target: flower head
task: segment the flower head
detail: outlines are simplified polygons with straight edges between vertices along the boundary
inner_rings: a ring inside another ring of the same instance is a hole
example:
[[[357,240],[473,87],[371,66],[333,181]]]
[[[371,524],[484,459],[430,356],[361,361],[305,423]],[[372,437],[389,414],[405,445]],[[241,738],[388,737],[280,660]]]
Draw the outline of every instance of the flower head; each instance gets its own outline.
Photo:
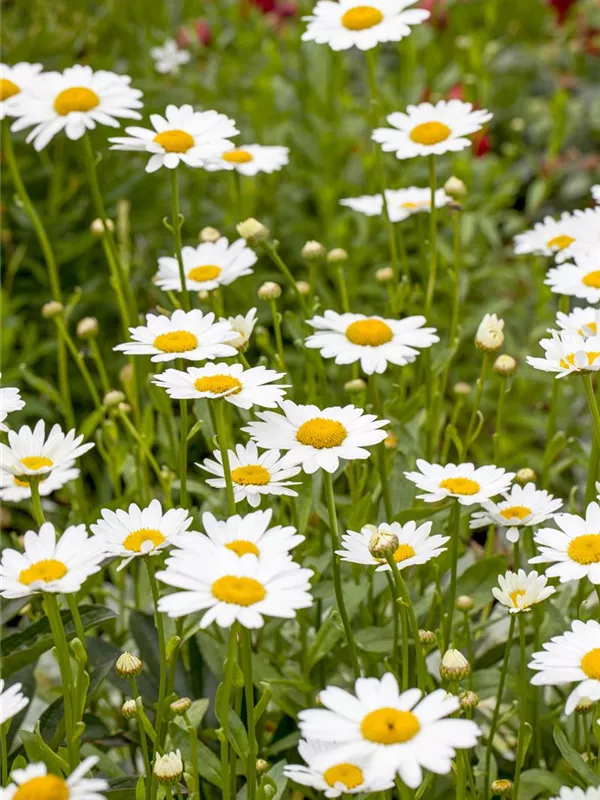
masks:
[[[46,438],[44,421],[40,419],[33,430],[28,426],[23,426],[17,431],[8,431],[8,445],[0,444],[0,472],[6,475],[15,476],[24,481],[28,480],[22,476],[46,477],[57,468],[67,469],[73,466],[75,459],[94,447],[93,443],[82,444],[83,435],[75,436],[75,429],[64,434],[58,424],[54,425]]]
[[[504,335],[503,331],[504,325],[504,320],[497,317],[496,314],[485,314],[476,332],[475,341],[477,347],[482,350],[490,352],[496,351],[502,347],[504,343]]]
[[[523,486],[515,483],[508,491],[503,494],[504,500],[495,502],[487,500],[482,503],[484,511],[476,512],[471,517],[470,525],[472,529],[493,525],[507,528],[507,538],[511,543],[519,540],[520,528],[534,526],[553,518],[555,514],[562,506],[562,501],[555,498],[545,490],[536,489],[535,485],[531,482]]]
[[[257,262],[257,256],[241,237],[230,245],[227,238],[221,237],[213,242],[204,242],[196,247],[186,246],[182,247],[182,256],[185,279],[185,288],[191,291],[210,291],[222,286],[227,286],[240,277],[252,274],[252,266]],[[162,256],[158,260],[158,271],[154,277],[154,282],[163,290],[183,291],[178,261],[175,257]]]
[[[157,753],[155,757],[153,768],[153,774],[160,783],[172,783],[178,780],[183,775],[183,763],[180,751],[178,750],[161,755]]]
[[[527,356],[527,363],[536,369],[543,371],[556,373],[556,378],[562,378],[574,373],[593,372],[600,370],[600,336],[593,336],[586,338],[578,334],[552,332],[552,338],[541,339],[540,345],[545,351],[544,357],[537,357]]]
[[[555,587],[547,585],[548,578],[533,571],[528,574],[522,568],[516,572],[508,571],[503,575],[498,576],[499,587],[492,588],[492,593],[499,602],[508,608],[510,613],[514,613],[530,611],[532,606],[544,600],[556,591]]]
[[[242,175],[250,177],[262,173],[270,174],[282,169],[289,162],[289,148],[281,146],[268,146],[256,144],[248,144],[227,150],[218,157],[206,163],[205,168],[209,171],[220,171],[224,170],[237,172]]]
[[[5,681],[0,678],[0,725],[2,725],[13,717],[20,713],[30,702],[28,698],[23,695],[21,683],[14,683],[5,689]]]
[[[150,49],[150,54],[155,63],[155,67],[156,71],[162,74],[179,74],[179,67],[190,62],[191,56],[188,50],[179,48],[176,41],[169,37],[162,46],[155,46]]]
[[[6,117],[15,115],[13,109],[16,103],[16,99],[20,93],[27,89],[30,83],[34,82],[43,68],[42,64],[36,63],[20,62],[13,65],[4,64],[0,64],[0,121]]]
[[[25,407],[25,403],[21,398],[19,389],[15,387],[0,387],[0,431],[9,431],[8,425],[3,424],[9,413],[20,410]]]
[[[9,473],[0,472],[0,500],[7,502],[20,502],[31,498],[31,488],[26,475],[17,476]],[[39,496],[45,497],[60,489],[68,483],[78,478],[80,474],[79,468],[59,466],[55,468],[50,472],[41,476],[38,487]]]
[[[596,501],[588,505],[584,517],[568,513],[561,513],[554,516],[553,522],[558,526],[559,530],[552,528],[540,528],[533,537],[540,554],[530,559],[530,563],[552,563],[545,571],[548,577],[558,577],[561,583],[573,580],[580,580],[586,577],[594,584],[600,584],[600,506]]]
[[[506,491],[514,477],[514,473],[507,473],[504,469],[491,465],[477,468],[470,462],[462,463],[457,465],[450,463],[443,466],[426,462],[422,459],[418,459],[416,463],[419,472],[406,472],[404,476],[426,492],[418,498],[433,503],[448,497],[456,498],[462,505],[471,505],[483,502],[496,495]]]
[[[548,216],[540,222],[536,223],[532,229],[516,236],[514,241],[516,254],[532,254],[548,256],[554,255],[558,261],[563,261],[572,256],[580,249],[591,247],[594,241],[598,243],[600,239],[600,210],[594,209],[586,209],[573,212],[563,212],[558,220]]]
[[[104,800],[103,791],[109,788],[108,782],[101,778],[86,778],[82,777],[98,762],[98,757],[91,756],[84,759],[70,774],[66,779],[50,773],[44,763],[31,763],[24,768],[13,770],[10,775],[11,782],[2,790],[2,800],[66,800],[70,798],[74,800]]]
[[[256,323],[256,318],[257,308],[252,308],[244,315],[238,315],[227,318],[221,318],[220,321],[228,323],[232,331],[237,334],[237,338],[229,340],[228,344],[239,351],[244,352],[247,348]]]
[[[431,193],[429,188],[411,187],[405,189],[393,190],[386,190],[385,195],[388,213],[391,222],[397,222],[402,221],[415,214],[431,211]],[[379,216],[383,214],[383,201],[381,193],[374,195],[340,199],[340,204],[367,216]],[[442,188],[435,191],[434,199],[435,207],[440,208],[445,207],[453,200]]]
[[[585,300],[589,303],[598,303],[600,299],[600,271],[597,260],[597,253],[589,253],[584,250],[575,250],[573,254],[573,262],[562,263],[557,267],[549,270],[545,282],[557,294],[570,296]],[[600,226],[600,219],[597,224]]]
[[[418,526],[413,520],[402,525],[396,521],[390,524],[382,523],[376,527],[369,525],[363,526],[360,532],[350,531],[341,537],[343,549],[336,552],[345,561],[368,565],[377,565],[377,571],[385,571],[391,568],[384,558],[377,558],[372,554],[370,546],[372,536],[377,532],[387,534],[393,534],[397,539],[397,546],[394,553],[394,560],[400,570],[418,564],[423,564],[436,557],[447,549],[443,546],[450,538],[439,535],[431,535],[432,522],[426,522]]]
[[[559,328],[566,333],[581,336],[585,338],[598,335],[600,332],[600,309],[590,306],[584,307],[576,307],[569,313],[557,312],[556,323]]]

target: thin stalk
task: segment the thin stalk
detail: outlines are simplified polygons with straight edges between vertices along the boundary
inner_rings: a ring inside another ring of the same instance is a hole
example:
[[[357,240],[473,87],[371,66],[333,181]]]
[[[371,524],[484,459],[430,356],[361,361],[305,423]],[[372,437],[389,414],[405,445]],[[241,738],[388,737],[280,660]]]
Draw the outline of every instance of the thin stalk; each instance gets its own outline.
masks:
[[[102,408],[102,402],[98,393],[90,372],[82,356],[67,329],[63,318],[59,314],[54,319],[60,335],[64,341],[76,364],[85,382],[93,402],[97,409]]]
[[[460,457],[464,458],[469,450],[473,433],[476,426],[477,417],[482,397],[490,360],[490,356],[488,352],[484,350],[482,361],[480,376],[477,381],[476,388],[476,392],[467,430],[463,444],[463,451]]]
[[[190,311],[190,300],[187,285],[182,253],[182,247],[181,230],[183,223],[183,219],[180,212],[178,169],[176,168],[171,170],[171,206],[172,210],[171,231],[174,237],[175,251],[178,264],[181,287],[181,297],[182,305],[185,311]]]
[[[582,372],[582,378],[585,394],[592,417],[595,438],[598,446],[600,447],[600,412],[595,397],[591,373],[587,372]]]
[[[271,298],[268,302],[271,310],[276,346],[278,360],[279,362],[278,367],[287,372],[284,359],[284,352],[281,328],[281,322],[275,299]]]
[[[380,476],[386,519],[391,521],[393,516],[393,509],[387,472],[386,461],[386,452],[384,443],[382,442],[377,446],[378,468]],[[368,381],[373,407],[377,416],[381,416],[381,406],[376,379],[376,374],[369,375]]]
[[[200,796],[200,779],[198,769],[198,737],[196,727],[192,724],[186,711],[183,716],[186,723],[188,735],[190,739],[190,756],[192,772],[193,788],[193,792],[192,796],[195,800],[199,800]]]
[[[504,689],[509,663],[515,624],[515,615],[510,615],[509,629],[507,642],[497,690],[496,701],[490,727],[485,757],[485,768],[484,772],[485,776],[484,784],[486,793],[489,789],[490,765],[493,746],[493,742],[498,723]]]
[[[281,258],[272,243],[268,241],[263,241],[262,246],[266,253],[273,262],[280,270],[287,280],[292,290],[295,295],[304,316],[307,317],[309,310],[304,297],[299,291],[296,285],[296,282],[291,272],[285,263]]]
[[[256,735],[254,707],[254,690],[252,672],[252,646],[250,630],[242,627],[241,632],[241,661],[244,678],[246,704],[248,747],[247,786],[247,794],[248,800],[256,800],[256,762],[258,749]]]
[[[500,439],[504,414],[505,400],[507,392],[507,378],[501,375],[500,382],[500,387],[497,406],[495,429],[493,436],[493,450],[494,458],[493,463],[496,464],[500,463],[499,459],[500,453]]]
[[[104,394],[111,390],[110,383],[100,350],[97,342],[95,336],[93,336],[88,340],[91,354],[96,366]]]
[[[7,734],[11,721],[10,719],[0,726],[0,787],[4,787],[6,785],[8,778],[8,753]]]
[[[390,595],[392,606],[393,637],[392,660],[394,667],[394,671],[396,671],[396,666],[399,661],[399,655],[400,651],[399,644],[399,607],[396,598],[395,582],[390,572],[387,572],[386,575],[390,590]]]
[[[444,645],[446,649],[451,646],[453,617],[456,598],[457,574],[457,568],[459,553],[461,504],[456,499],[451,510],[448,531],[451,538],[451,574],[446,621],[444,639]]]
[[[432,154],[428,156],[429,168],[430,200],[430,229],[429,242],[430,258],[429,273],[426,294],[425,308],[424,315],[429,320],[435,292],[437,273],[437,211],[435,201],[436,186],[437,182],[435,156]]]
[[[38,476],[31,476],[29,479],[29,485],[31,493],[32,509],[33,516],[38,526],[40,526],[45,522],[45,518],[41,502],[41,499],[39,489],[39,485],[41,478]]]
[[[188,502],[187,483],[187,463],[188,441],[188,405],[186,399],[180,399],[180,448],[179,452],[180,460],[179,466],[180,480],[180,505],[185,508]]]
[[[525,615],[519,612],[519,641],[520,663],[520,678],[519,729],[516,762],[515,776],[513,782],[513,796],[518,799],[522,764],[525,754],[524,748],[527,702],[527,688],[528,682],[526,654],[526,638]]]
[[[222,800],[231,800],[231,787],[229,775],[228,713],[230,702],[234,670],[236,661],[235,657],[237,637],[239,626],[236,621],[230,629],[226,660],[219,715],[222,730],[221,751],[221,766]]]
[[[393,555],[388,555],[386,559],[390,567],[394,580],[396,588],[397,600],[406,609],[413,639],[415,650],[415,658],[418,688],[425,689],[427,676],[426,667],[423,651],[420,640],[418,624],[409,592],[403,577]],[[407,638],[407,632],[405,628],[403,631],[404,638]]]
[[[225,400],[221,399],[217,399],[214,406],[215,412],[214,411],[215,424],[221,455],[224,474],[228,513],[231,517],[235,512],[235,502],[233,484],[229,457],[227,428],[224,405]]]
[[[146,776],[146,782],[147,798],[149,797],[150,789],[150,784],[152,773],[151,765],[146,735],[143,724],[138,713],[136,715],[138,726]],[[129,680],[133,697],[136,702],[139,696],[140,697],[137,685],[137,681],[135,675],[130,675]]]
[[[155,727],[158,745],[163,743],[163,724],[165,713],[166,686],[168,663],[167,665],[166,644],[166,640],[162,616],[158,609],[159,594],[159,590],[155,575],[155,570],[152,556],[146,556],[144,559],[146,566],[153,600],[155,623],[158,633],[159,655],[160,668],[158,700]]]

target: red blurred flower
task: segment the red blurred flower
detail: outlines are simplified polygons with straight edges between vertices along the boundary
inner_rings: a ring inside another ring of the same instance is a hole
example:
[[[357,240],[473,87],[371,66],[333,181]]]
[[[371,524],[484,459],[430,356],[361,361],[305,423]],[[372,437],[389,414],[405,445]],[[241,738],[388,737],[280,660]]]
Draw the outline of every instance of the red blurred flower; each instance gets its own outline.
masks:
[[[472,140],[472,150],[475,157],[482,157],[491,151],[491,139],[487,129],[483,129],[474,133]]]
[[[560,25],[564,24],[570,9],[578,0],[546,0],[547,4],[551,6],[557,17],[557,24]]]
[[[448,99],[456,99],[464,102],[464,92],[463,85],[459,82],[452,86],[448,94]]]
[[[442,28],[446,26],[448,20],[447,7],[447,0],[421,0],[420,7],[430,12],[430,17],[428,22],[435,27]]]
[[[212,33],[210,27],[208,23],[205,19],[199,19],[195,21],[194,25],[197,39],[202,45],[206,47],[210,45],[212,38]]]

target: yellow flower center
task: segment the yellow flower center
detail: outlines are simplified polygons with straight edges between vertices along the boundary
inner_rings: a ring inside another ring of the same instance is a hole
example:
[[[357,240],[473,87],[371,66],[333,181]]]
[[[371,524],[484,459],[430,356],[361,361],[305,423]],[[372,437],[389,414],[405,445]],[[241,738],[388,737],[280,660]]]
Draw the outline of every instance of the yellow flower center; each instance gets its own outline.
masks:
[[[514,607],[518,607],[518,598],[524,596],[526,592],[522,589],[518,589],[510,593],[509,594],[510,599]]]
[[[0,79],[0,101],[3,101],[13,96],[18,94],[21,90],[15,83],[8,79]]]
[[[230,550],[240,557],[247,554],[252,554],[259,557],[259,549],[253,542],[246,540],[236,540],[225,545],[226,549]]]
[[[337,784],[342,784],[348,789],[353,789],[364,783],[364,778],[362,770],[354,764],[348,763],[341,763],[327,769],[323,774],[323,778],[329,786],[333,787]]]
[[[595,321],[590,322],[585,324],[584,327],[578,330],[578,335],[589,335],[590,330],[595,336],[597,333],[597,325]]]
[[[193,268],[188,272],[187,277],[191,280],[200,282],[213,280],[219,277],[222,270],[219,266],[213,265],[207,265],[203,266],[197,266]]]
[[[174,129],[161,132],[154,137],[153,141],[161,146],[167,152],[184,153],[194,146],[195,142],[194,138],[187,132],[178,129]]]
[[[568,546],[567,551],[569,558],[581,564],[586,565],[600,562],[600,534],[586,534],[575,537],[571,540]]]
[[[66,565],[62,562],[55,559],[44,559],[33,564],[20,572],[18,581],[28,586],[37,581],[41,581],[48,582],[58,580],[65,576],[68,571]]]
[[[251,153],[245,150],[241,149],[234,149],[223,154],[222,158],[226,161],[232,163],[240,164],[249,162],[253,160],[253,157]]]
[[[301,444],[311,446],[317,449],[333,448],[341,445],[348,435],[346,428],[339,421],[318,417],[303,423],[298,429],[296,434],[296,438]]]
[[[582,278],[582,283],[586,286],[593,288],[600,288],[600,270],[596,270],[588,273]]]
[[[547,241],[547,246],[552,249],[562,250],[567,247],[575,241],[576,239],[566,234],[560,234]]]
[[[341,19],[342,25],[349,30],[362,30],[370,28],[380,23],[383,19],[383,15],[380,10],[371,6],[364,6],[360,5],[350,9],[344,13]]]
[[[197,347],[198,343],[197,337],[193,334],[186,331],[173,331],[167,333],[161,334],[154,340],[153,345],[158,349],[164,352],[172,353],[179,352],[188,352],[193,350]]]
[[[26,456],[20,459],[20,463],[26,468],[30,470],[38,470],[45,467],[53,467],[53,461],[47,457],[41,456]]]
[[[70,793],[66,781],[54,775],[45,775],[30,779],[21,785],[13,796],[13,800],[68,800]]]
[[[346,338],[354,344],[364,346],[369,346],[373,347],[380,346],[392,340],[393,336],[393,331],[387,324],[380,320],[376,319],[357,320],[350,324],[345,332]]]
[[[212,585],[212,593],[215,598],[223,602],[247,607],[255,604],[263,600],[266,595],[266,590],[262,583],[252,578],[232,576],[225,576],[216,580]]]
[[[580,667],[589,678],[597,680],[600,680],[600,648],[595,648],[585,654],[581,660]]]
[[[167,539],[158,529],[141,528],[129,534],[122,543],[127,550],[138,553],[142,552],[143,546],[147,541],[153,545],[151,549],[160,545]]]
[[[522,520],[530,514],[532,513],[531,509],[523,506],[510,506],[500,511],[500,514],[504,519],[509,520],[516,517],[520,520]]]
[[[400,207],[410,210],[430,205],[430,201],[426,201],[414,202],[408,201],[401,204],[400,203]]]
[[[412,712],[399,710],[387,707],[383,707],[367,714],[363,719],[360,726],[363,737],[368,740],[376,743],[390,745],[405,742],[413,738],[420,731],[420,724],[418,718]]]
[[[414,556],[415,554],[413,547],[407,544],[400,544],[394,553],[394,561],[398,563],[408,559]]]
[[[54,109],[59,115],[64,116],[72,112],[87,112],[97,107],[100,103],[100,99],[94,91],[85,87],[71,87],[60,92],[55,99],[54,104]]]
[[[231,476],[234,483],[241,485],[267,485],[270,480],[270,474],[267,469],[260,465],[239,466],[232,471]]]
[[[451,129],[443,123],[434,121],[419,124],[413,128],[409,135],[411,140],[416,143],[423,145],[433,145],[446,140],[451,134]]]
[[[442,480],[439,487],[447,490],[453,494],[458,495],[464,495],[468,496],[476,494],[481,488],[477,482],[468,478],[456,477],[458,478],[449,478]]]
[[[566,369],[570,366],[575,366],[575,353],[570,353],[560,360],[560,366]],[[588,366],[592,365],[596,359],[600,356],[600,352],[591,351],[586,353],[587,356]]]
[[[210,393],[214,395],[222,395],[226,393],[230,395],[238,394],[242,389],[242,384],[238,378],[225,374],[218,374],[198,378],[194,382],[194,387],[200,392]]]

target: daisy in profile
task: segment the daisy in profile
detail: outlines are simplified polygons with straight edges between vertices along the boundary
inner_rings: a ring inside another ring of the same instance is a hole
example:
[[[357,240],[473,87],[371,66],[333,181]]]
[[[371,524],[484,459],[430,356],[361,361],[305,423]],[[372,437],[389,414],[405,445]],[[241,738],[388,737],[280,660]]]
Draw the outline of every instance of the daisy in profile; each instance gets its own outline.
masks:
[[[180,358],[193,361],[212,359],[216,357],[227,357],[236,355],[237,351],[228,343],[237,337],[226,321],[215,322],[215,316],[212,312],[205,314],[196,309],[188,312],[177,308],[171,316],[146,314],[146,325],[135,327],[129,329],[134,341],[117,345],[112,349],[132,355],[151,355],[153,362],[171,361]]]
[[[255,144],[250,144],[227,150],[219,158],[207,163],[205,167],[208,171],[235,171],[244,176],[252,177],[259,173],[265,173],[270,174],[280,170],[289,163],[289,148],[282,146],[270,146]]]
[[[162,46],[155,46],[150,49],[150,54],[154,62],[155,70],[162,74],[178,74],[181,66],[190,62],[191,56],[188,50],[179,48],[176,41],[169,37]]]
[[[382,146],[383,151],[395,152],[397,159],[406,159],[418,156],[439,155],[449,152],[457,152],[469,147],[471,143],[467,136],[478,131],[492,118],[492,114],[486,110],[474,110],[472,104],[456,100],[442,100],[436,104],[422,103],[417,106],[409,105],[406,112],[395,112],[386,117],[392,128],[378,128],[373,131],[372,138]]]
[[[9,686],[5,690],[5,681],[0,678],[0,726],[21,712],[30,702],[28,698],[23,695],[21,683],[15,683]]]
[[[0,472],[11,477],[15,476],[25,481],[29,476],[48,476],[54,469],[61,468],[66,469],[72,467],[75,459],[94,447],[93,443],[82,444],[83,435],[75,436],[75,429],[64,434],[59,425],[54,425],[46,438],[44,421],[40,419],[33,430],[28,426],[23,426],[17,431],[8,431],[8,445],[0,444]]]
[[[515,474],[507,472],[502,468],[491,465],[477,468],[470,461],[456,465],[451,463],[444,465],[432,464],[422,459],[417,459],[418,472],[405,472],[405,477],[426,493],[416,497],[430,503],[435,503],[448,497],[455,498],[463,505],[472,505],[483,502],[498,494],[507,491]]]
[[[579,246],[589,244],[592,234],[586,215],[582,216],[583,212],[563,212],[558,220],[548,215],[542,221],[535,224],[533,228],[516,236],[514,240],[514,250],[516,254],[531,254],[547,256],[555,256],[560,261],[564,260],[574,254]]]
[[[498,602],[507,607],[510,613],[526,612],[531,610],[532,606],[546,599],[557,591],[554,587],[546,585],[548,580],[546,576],[539,576],[535,570],[528,574],[523,569],[519,569],[517,573],[510,571],[498,576],[499,587],[492,588],[492,593]]]
[[[305,340],[306,347],[319,350],[323,358],[334,358],[336,364],[347,364],[359,362],[364,373],[369,374],[385,372],[389,364],[402,366],[415,360],[421,349],[427,348],[440,341],[435,328],[423,327],[427,320],[422,316],[412,316],[397,320],[374,316],[368,317],[362,314],[346,313],[340,314],[332,310],[326,310],[323,316],[316,316],[306,322],[317,331]]]
[[[356,0],[341,0],[337,2],[330,0],[318,0],[311,15],[303,18],[308,23],[306,31],[302,35],[302,41],[313,41],[319,44],[327,44],[335,51],[342,51],[354,47],[364,51],[369,50],[384,42],[400,41],[411,33],[411,26],[420,24],[430,16],[428,11],[421,9],[411,9],[417,0],[369,0],[368,5]]]
[[[432,522],[426,522],[418,526],[413,520],[402,525],[396,521],[390,524],[384,523],[377,526],[371,525],[366,525],[358,532],[349,530],[342,538],[342,550],[336,551],[342,560],[353,563],[378,566],[376,571],[390,570],[389,564],[383,559],[375,558],[370,551],[370,545],[373,534],[377,532],[392,533],[398,538],[398,546],[394,554],[394,559],[400,570],[413,565],[423,564],[437,557],[447,549],[443,546],[450,538],[439,535],[430,536]]]
[[[309,475],[321,468],[332,474],[339,468],[339,460],[367,459],[371,453],[364,448],[377,444],[385,439],[387,434],[381,428],[388,424],[389,420],[380,420],[374,415],[364,413],[362,409],[351,405],[321,409],[313,405],[299,405],[287,399],[281,403],[282,415],[269,411],[256,413],[260,421],[252,421],[242,430],[250,435],[259,447],[267,449],[278,449],[288,451],[281,464],[286,466],[299,465]]]
[[[130,86],[131,80],[129,76],[103,70],[93,71],[88,65],[76,65],[59,72],[49,72],[41,74],[16,96],[11,111],[17,119],[10,130],[17,131],[32,127],[27,137],[27,142],[32,142],[35,149],[40,152],[62,129],[70,140],[80,139],[87,131],[95,128],[97,124],[116,128],[120,126],[119,119],[141,119],[140,113],[142,92]]]
[[[304,710],[299,713],[299,726],[304,738],[330,744],[340,762],[351,762],[358,757],[370,757],[375,771],[382,776],[399,776],[409,787],[416,788],[423,782],[423,768],[440,775],[451,772],[455,750],[476,746],[481,731],[473,721],[449,718],[459,707],[458,699],[441,688],[424,697],[418,688],[400,692],[396,679],[390,672],[380,678],[358,678],[355,684],[355,695],[336,687],[328,687],[318,695],[323,708]]]
[[[71,773],[67,779],[49,773],[44,763],[31,763],[23,769],[13,770],[10,775],[11,782],[2,790],[2,800],[105,800],[105,795],[101,793],[110,787],[106,780],[99,778],[92,779],[83,777],[98,761],[98,757],[91,756],[84,759]]]
[[[17,477],[11,474],[0,472],[0,500],[7,502],[20,502],[31,498],[31,489],[26,476]],[[68,483],[78,478],[81,472],[78,468],[60,466],[54,469],[48,474],[43,476],[39,483],[38,489],[40,496],[45,497],[60,489]]]
[[[596,336],[600,331],[600,309],[590,306],[585,307],[578,307],[568,314],[558,311],[556,319],[556,325],[563,331],[570,334],[575,334],[584,337]]]
[[[553,520],[560,530],[549,528],[539,529],[533,537],[540,554],[529,560],[531,564],[552,563],[545,571],[548,577],[558,577],[562,583],[587,577],[594,585],[600,584],[600,507],[596,501],[588,505],[584,517],[568,513],[556,514]]]
[[[170,509],[164,512],[158,499],[153,499],[148,507],[141,509],[137,504],[131,504],[126,511],[119,509],[115,511],[106,508],[101,511],[101,519],[89,526],[100,549],[104,550],[106,557],[120,557],[124,559],[117,569],[123,569],[133,558],[146,555],[156,555],[170,545],[175,537],[187,530],[193,522],[186,509]]]
[[[557,267],[550,269],[544,282],[551,287],[552,291],[557,294],[566,295],[585,300],[589,303],[598,303],[600,299],[600,269],[598,268],[597,255],[583,251],[575,251],[573,255],[573,262],[562,263]]]
[[[594,620],[582,621],[576,620],[571,623],[571,629],[545,643],[542,651],[533,653],[533,658],[528,667],[536,672],[531,681],[533,685],[554,686],[577,682],[577,686],[570,692],[565,705],[565,714],[571,714],[584,697],[593,702],[600,700],[600,623]]]
[[[77,592],[88,577],[100,570],[104,552],[99,546],[99,542],[92,537],[88,537],[85,525],[69,526],[57,541],[55,527],[46,521],[37,532],[29,531],[24,536],[24,553],[8,548],[3,549],[0,565],[0,590],[1,596],[9,599],[23,597],[40,592],[61,593],[65,594]]]
[[[585,338],[577,334],[561,333],[553,332],[552,338],[541,339],[540,345],[545,351],[544,357],[537,357],[527,356],[527,363],[536,369],[543,371],[556,373],[556,378],[562,378],[575,373],[599,371],[600,367],[600,336],[592,336]]]
[[[258,508],[262,497],[267,495],[296,497],[298,493],[291,488],[299,483],[288,480],[300,473],[300,467],[286,467],[281,464],[280,450],[267,450],[259,455],[255,442],[251,441],[246,445],[237,444],[234,450],[229,451],[230,472],[234,490],[234,499],[236,503],[245,499],[251,507]],[[225,488],[226,484],[221,451],[213,451],[213,459],[207,459],[195,465],[216,477],[206,480],[209,486],[219,489]]]
[[[507,540],[513,543],[519,541],[521,528],[535,526],[553,518],[555,514],[562,506],[562,500],[553,497],[548,491],[536,489],[535,483],[528,483],[523,487],[516,483],[503,495],[504,499],[498,502],[485,501],[481,504],[485,510],[476,512],[471,517],[470,528],[475,529],[492,525],[507,528]]]
[[[126,128],[127,137],[117,137],[110,139],[113,150],[120,150],[147,153],[151,155],[146,167],[146,172],[152,173],[163,167],[174,169],[181,163],[194,168],[203,167],[207,161],[216,158],[234,145],[229,138],[239,133],[233,120],[213,110],[203,111],[195,111],[191,105],[176,106],[168,104],[164,117],[157,114],[151,115],[150,119],[153,129],[138,127]]]
[[[19,62],[18,64],[11,65],[0,63],[0,121],[8,116],[14,116],[12,109],[16,101],[16,97],[32,83],[39,75],[43,69],[43,65],[38,63]]]
[[[397,222],[402,221],[416,213],[429,212],[431,208],[431,193],[429,188],[411,187],[406,189],[392,190],[386,190],[385,195],[390,222]],[[340,204],[367,216],[380,216],[383,212],[383,202],[381,194],[351,198],[340,199]],[[434,200],[437,209],[447,205],[453,200],[442,188],[435,191]]]
[[[374,769],[373,760],[363,755],[356,756],[352,762],[340,763],[334,747],[315,741],[308,742],[302,739],[298,744],[298,752],[307,765],[288,765],[284,767],[284,773],[287,778],[301,785],[311,787],[324,794],[328,798],[337,798],[344,794],[370,793],[384,791],[393,787],[393,778],[390,774],[382,775]]]
[[[285,375],[261,366],[246,369],[240,364],[208,363],[200,368],[190,367],[185,371],[170,369],[154,377],[153,382],[165,389],[172,399],[223,399],[240,408],[249,409],[255,405],[268,408],[275,408],[281,401],[288,385],[272,383]]]
[[[257,321],[256,316],[257,312],[257,308],[252,308],[244,315],[238,315],[227,318],[220,318],[220,322],[227,322],[233,332],[237,334],[236,338],[229,341],[228,344],[232,346],[237,350],[244,353],[248,347],[250,338],[253,332]]]
[[[559,795],[550,798],[550,800],[600,800],[600,788],[596,787],[589,787],[586,789],[582,789],[578,787],[572,788],[564,786],[560,790]]]
[[[0,387],[0,431],[7,431],[10,429],[4,423],[8,415],[15,411],[21,410],[25,406],[25,402],[21,398],[19,389],[15,387]]]
[[[204,611],[200,626],[205,628],[215,621],[219,627],[228,628],[237,620],[245,628],[261,628],[265,617],[294,618],[298,609],[311,607],[313,601],[309,591],[312,570],[301,568],[293,561],[280,555],[259,559],[251,553],[240,556],[226,548],[214,549],[210,559],[196,554],[186,547],[181,555],[176,553],[167,561],[167,569],[156,574],[164,584],[183,590],[161,597],[158,609],[173,618]]]
[[[238,239],[230,245],[227,238],[222,237],[214,242],[203,242],[198,247],[184,246],[181,251],[186,281],[186,288],[190,291],[210,291],[222,286],[227,286],[240,277],[252,274],[252,266],[258,261],[254,251],[248,247],[244,239]],[[182,291],[182,287],[177,257],[159,257],[158,262],[158,271],[154,277],[154,282],[163,290]]]

